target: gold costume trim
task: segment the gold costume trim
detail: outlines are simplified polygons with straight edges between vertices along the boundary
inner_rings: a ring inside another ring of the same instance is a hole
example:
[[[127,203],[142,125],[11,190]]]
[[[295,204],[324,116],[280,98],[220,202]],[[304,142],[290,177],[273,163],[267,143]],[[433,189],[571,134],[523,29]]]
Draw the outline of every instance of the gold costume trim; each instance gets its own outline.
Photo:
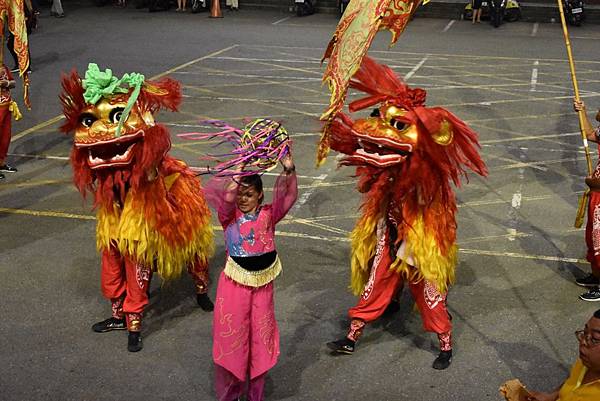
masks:
[[[238,264],[230,257],[227,258],[224,270],[224,274],[229,278],[239,284],[240,284],[252,287],[261,287],[271,282],[281,273],[282,269],[281,263],[279,257],[277,256],[275,261],[268,267],[262,270],[256,271],[250,271],[245,269]]]

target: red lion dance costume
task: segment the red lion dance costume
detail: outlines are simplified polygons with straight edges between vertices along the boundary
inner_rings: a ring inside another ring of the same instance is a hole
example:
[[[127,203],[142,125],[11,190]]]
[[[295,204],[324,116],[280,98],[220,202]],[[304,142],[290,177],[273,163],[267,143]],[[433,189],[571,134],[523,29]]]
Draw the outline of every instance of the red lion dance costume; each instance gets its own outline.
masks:
[[[171,145],[169,133],[165,127],[154,122],[154,116],[162,107],[175,111],[182,100],[179,82],[166,78],[157,82],[145,81],[141,74],[125,74],[119,81],[109,69],[102,73],[95,64],[90,64],[84,80],[74,71],[62,79],[63,92],[60,97],[66,121],[61,128],[66,133],[75,132],[71,158],[75,185],[85,198],[88,192],[94,193],[94,206],[97,211],[97,245],[102,255],[101,285],[104,296],[112,301],[112,317],[93,326],[93,331],[102,332],[120,329],[129,331],[128,351],[139,351],[142,347],[140,332],[143,311],[148,302],[148,289],[153,270],[165,280],[178,277],[186,266],[194,278],[200,294],[210,302],[205,294],[208,277],[208,260],[213,250],[213,236],[210,216],[199,181],[184,163],[167,155]]]
[[[445,109],[437,107],[425,107],[426,92],[419,88],[411,89],[395,75],[391,69],[366,57],[349,86],[367,94],[365,98],[350,103],[349,109],[352,113],[378,104],[371,117],[354,121],[341,111],[326,127],[330,148],[346,155],[339,164],[357,167],[358,189],[364,195],[361,207],[362,214],[352,233],[351,288],[356,295],[360,294],[359,303],[348,311],[352,322],[346,338],[327,344],[336,352],[351,353],[366,324],[380,317],[405,282],[409,286],[421,315],[425,330],[437,333],[441,351],[434,364],[434,368],[443,369],[449,366],[452,354],[450,317],[446,305],[448,286],[454,281],[457,256],[455,214],[457,210],[455,197],[451,185],[460,186],[460,177],[466,175],[467,168],[485,177],[487,170],[478,152],[477,135],[462,121]]]

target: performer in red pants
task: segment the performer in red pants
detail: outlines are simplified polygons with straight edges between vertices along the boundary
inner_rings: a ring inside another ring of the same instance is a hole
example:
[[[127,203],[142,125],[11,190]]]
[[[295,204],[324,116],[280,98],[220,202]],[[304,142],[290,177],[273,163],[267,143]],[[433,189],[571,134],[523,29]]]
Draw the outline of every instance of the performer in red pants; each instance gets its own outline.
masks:
[[[576,284],[583,287],[587,287],[588,291],[580,295],[580,299],[593,302],[600,301],[600,164],[598,164],[590,177],[586,177],[585,181],[590,190],[590,194],[587,212],[587,220],[585,237],[587,248],[587,259],[591,265],[591,273],[586,276],[577,279]],[[600,143],[600,127],[594,129],[590,120],[586,115],[583,128],[586,136],[589,141],[596,143]],[[583,101],[574,101],[574,107],[577,112],[582,111],[585,113],[587,111]],[[596,116],[596,120],[600,122],[600,110]]]
[[[452,327],[446,305],[446,294],[455,277],[457,257],[456,234],[456,202],[451,183],[458,185],[468,169],[485,177],[487,170],[478,152],[477,135],[463,122],[442,107],[425,107],[426,92],[419,88],[410,88],[388,68],[365,56],[361,66],[350,82],[350,87],[366,93],[365,97],[350,103],[349,110],[353,112],[377,105],[369,117],[353,120],[341,111],[324,128],[329,147],[345,155],[340,160],[341,165],[356,166],[357,186],[363,197],[360,208],[361,215],[352,232],[351,275],[351,288],[356,295],[360,295],[357,305],[349,310],[350,329],[344,338],[327,344],[334,352],[352,354],[365,325],[381,316],[403,283],[407,283],[422,317],[424,330],[437,333],[441,350],[433,365],[434,369],[445,369],[450,365],[452,356],[451,331]]]
[[[4,172],[17,172],[17,169],[7,164],[6,161],[9,145],[11,141],[11,114],[14,114],[15,119],[19,120],[21,117],[16,104],[11,98],[10,89],[15,87],[15,82],[11,73],[4,64],[0,64],[0,180],[5,178]]]

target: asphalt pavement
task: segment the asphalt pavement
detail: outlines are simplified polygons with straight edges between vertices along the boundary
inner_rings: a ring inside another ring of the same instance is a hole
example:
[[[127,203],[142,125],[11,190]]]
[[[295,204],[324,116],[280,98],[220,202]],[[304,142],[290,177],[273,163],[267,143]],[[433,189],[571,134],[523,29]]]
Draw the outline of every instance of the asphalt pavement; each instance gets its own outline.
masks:
[[[428,90],[428,104],[444,106],[469,123],[480,135],[483,156],[491,172],[487,180],[474,176],[457,192],[460,257],[457,282],[449,294],[449,306],[454,318],[454,360],[449,370],[435,371],[430,366],[437,353],[437,338],[423,331],[408,292],[403,293],[401,311],[368,327],[353,356],[331,356],[324,344],[343,335],[347,324],[346,311],[356,300],[349,292],[349,234],[357,217],[359,200],[350,168],[337,168],[334,153],[319,170],[313,166],[320,125],[318,117],[328,100],[327,88],[321,85],[321,56],[338,20],[334,14],[300,18],[268,11],[224,12],[225,19],[208,19],[206,14],[154,13],[134,9],[98,8],[74,4],[64,19],[51,18],[45,9],[38,31],[30,37],[33,71],[31,88],[33,108],[14,126],[9,161],[20,169],[0,184],[0,400],[212,400],[211,315],[196,307],[192,282],[187,276],[169,284],[154,280],[144,331],[144,350],[134,354],[127,352],[124,332],[93,334],[91,324],[110,316],[110,308],[99,289],[100,260],[95,248],[95,215],[72,186],[68,157],[72,139],[58,132],[60,109],[58,99],[60,74],[75,68],[82,74],[91,61],[120,75],[134,70],[150,77],[168,75],[183,82],[185,98],[180,113],[161,113],[157,118],[173,132],[173,154],[192,165],[200,165],[202,155],[214,151],[211,144],[183,141],[175,134],[207,130],[201,121],[210,117],[241,125],[246,118],[269,117],[282,121],[292,136],[300,187],[299,201],[278,228],[277,244],[285,269],[276,283],[276,308],[281,334],[281,355],[267,382],[267,400],[358,400],[394,401],[500,400],[497,389],[507,379],[518,377],[532,389],[551,390],[565,378],[578,352],[574,334],[600,305],[577,300],[581,290],[573,281],[586,273],[584,230],[573,228],[578,195],[584,190],[585,162],[576,115],[572,110],[572,88],[559,24],[510,23],[495,29],[486,23],[419,18],[412,21],[396,46],[388,49],[389,33],[380,33],[369,54],[390,66],[411,84]],[[597,53],[600,25],[578,28],[572,39],[581,94],[591,110],[600,108]],[[211,277],[218,277],[224,258],[222,234],[217,231],[217,252],[211,264]]]

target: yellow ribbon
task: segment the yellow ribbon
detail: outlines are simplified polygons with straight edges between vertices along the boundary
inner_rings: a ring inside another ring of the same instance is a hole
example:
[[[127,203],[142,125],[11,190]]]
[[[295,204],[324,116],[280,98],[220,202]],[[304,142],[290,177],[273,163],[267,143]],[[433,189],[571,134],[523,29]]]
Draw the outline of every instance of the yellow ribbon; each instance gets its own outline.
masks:
[[[13,116],[16,122],[22,118],[22,115],[20,111],[16,102],[15,101],[11,101],[9,106],[9,110]]]

